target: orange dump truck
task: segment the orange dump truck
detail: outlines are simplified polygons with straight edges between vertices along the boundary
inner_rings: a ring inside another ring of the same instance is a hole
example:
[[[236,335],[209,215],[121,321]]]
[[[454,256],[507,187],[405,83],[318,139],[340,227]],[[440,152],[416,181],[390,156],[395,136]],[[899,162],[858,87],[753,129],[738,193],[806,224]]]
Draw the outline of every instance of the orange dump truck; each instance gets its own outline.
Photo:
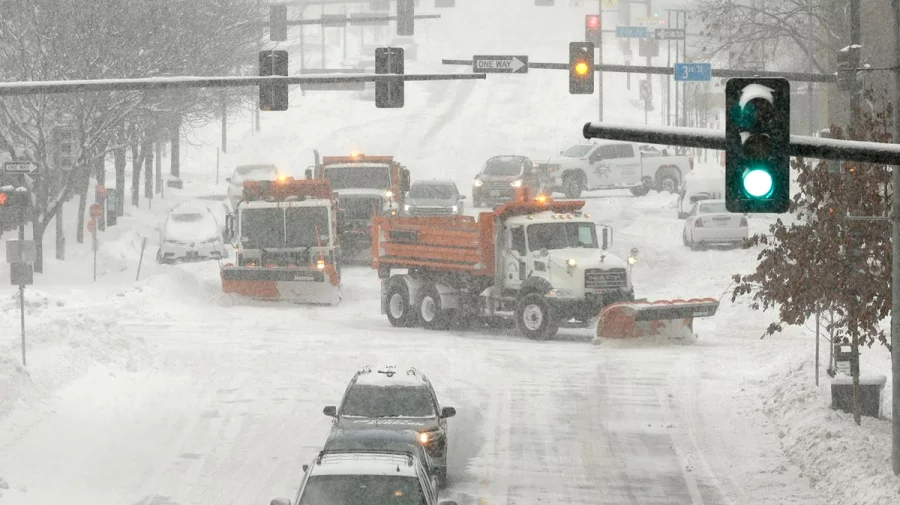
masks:
[[[316,151],[316,164],[307,171],[307,178],[327,180],[337,195],[342,225],[341,232],[341,247],[344,258],[349,261],[358,259],[364,264],[368,262],[372,221],[374,217],[397,215],[403,207],[406,193],[410,185],[410,172],[391,156],[367,156],[363,154],[352,154],[348,156],[325,156],[320,159]]]
[[[223,292],[239,294],[254,298],[284,300],[301,303],[334,305],[340,301],[340,269],[337,250],[339,244],[336,201],[328,182],[323,180],[297,180],[286,178],[276,181],[245,181],[243,195],[234,213],[226,218],[226,232],[236,249],[236,264],[227,264],[221,267]]]
[[[582,212],[584,201],[554,201],[544,196],[531,199],[521,194],[517,200],[480,214],[477,220],[469,216],[376,218],[372,230],[372,265],[382,280],[382,310],[392,325],[399,327],[423,326],[430,329],[446,329],[455,321],[460,324],[477,320],[500,325],[511,319],[523,336],[532,339],[552,338],[561,326],[588,327],[604,307],[635,301],[629,268],[622,259],[609,252],[613,236],[611,227],[594,224],[589,215]],[[644,320],[681,318],[684,312],[697,308],[688,303],[681,311],[667,312],[650,305],[627,312],[626,317]]]

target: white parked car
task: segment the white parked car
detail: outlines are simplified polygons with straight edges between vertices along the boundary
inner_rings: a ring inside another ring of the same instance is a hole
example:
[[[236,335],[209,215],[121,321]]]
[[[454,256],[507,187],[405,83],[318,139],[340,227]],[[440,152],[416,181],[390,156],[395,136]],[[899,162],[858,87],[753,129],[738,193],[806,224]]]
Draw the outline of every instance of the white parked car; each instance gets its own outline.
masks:
[[[160,229],[160,245],[157,255],[157,261],[161,263],[172,263],[182,261],[190,261],[226,258],[229,254],[222,233],[222,228],[208,207],[189,204],[184,204],[171,211],[165,222]]]
[[[229,183],[228,192],[228,197],[233,208],[236,208],[237,204],[241,199],[243,194],[243,183],[246,181],[276,181],[279,175],[279,171],[275,165],[267,164],[256,164],[252,165],[241,165],[236,167],[232,176],[225,180]]]
[[[749,236],[747,217],[743,214],[727,212],[725,200],[719,199],[715,200],[703,200],[696,202],[686,219],[683,234],[683,242],[693,250],[697,250],[704,246],[715,245],[731,245],[740,248]]]

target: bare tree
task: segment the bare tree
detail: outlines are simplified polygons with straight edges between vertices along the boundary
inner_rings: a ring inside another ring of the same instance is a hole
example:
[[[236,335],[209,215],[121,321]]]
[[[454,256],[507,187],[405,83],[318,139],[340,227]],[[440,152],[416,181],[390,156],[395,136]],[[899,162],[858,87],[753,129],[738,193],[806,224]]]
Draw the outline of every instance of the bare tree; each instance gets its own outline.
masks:
[[[696,9],[703,27],[699,51],[702,58],[718,61],[730,61],[732,67],[738,67],[745,63],[757,61],[776,62],[778,67],[796,67],[805,70],[808,63],[819,73],[832,73],[830,57],[845,38],[840,12],[844,7],[831,0],[698,0]]]

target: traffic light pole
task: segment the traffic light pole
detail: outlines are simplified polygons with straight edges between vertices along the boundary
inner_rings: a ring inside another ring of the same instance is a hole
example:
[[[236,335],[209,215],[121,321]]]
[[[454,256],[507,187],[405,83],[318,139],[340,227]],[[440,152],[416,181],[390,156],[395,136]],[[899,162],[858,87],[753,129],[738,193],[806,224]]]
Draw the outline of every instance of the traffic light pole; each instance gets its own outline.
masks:
[[[598,88],[598,121],[602,122],[604,118],[604,110],[603,95],[604,91],[603,84],[603,71],[598,71],[596,83]],[[603,8],[602,4],[603,0],[598,0],[598,18],[600,21],[601,32],[598,38],[597,50],[598,48],[596,63],[602,65],[603,61],[602,29],[603,25]]]
[[[643,126],[592,123],[585,123],[582,132],[585,139],[593,138],[666,145],[676,145],[721,150],[726,150],[726,137],[724,131],[700,128]],[[838,160],[891,165],[900,165],[900,144],[879,143],[807,137],[791,135],[786,154],[790,156],[831,160]]]
[[[900,198],[893,197],[891,210],[892,232],[892,294],[891,317],[892,388],[892,449],[891,453],[892,467],[895,475],[900,475]],[[900,0],[892,0],[891,4],[894,22],[895,33],[894,38],[894,55],[895,59],[893,99],[893,128],[892,135],[894,144],[900,144]],[[893,188],[900,188],[900,164],[894,164],[892,172],[892,182]]]

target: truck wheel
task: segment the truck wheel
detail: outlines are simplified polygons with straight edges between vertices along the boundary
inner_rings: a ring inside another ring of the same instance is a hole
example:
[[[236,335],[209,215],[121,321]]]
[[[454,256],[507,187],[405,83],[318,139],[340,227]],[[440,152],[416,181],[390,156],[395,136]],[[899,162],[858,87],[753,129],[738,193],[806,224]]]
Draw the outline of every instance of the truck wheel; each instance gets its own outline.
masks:
[[[566,176],[563,182],[563,188],[565,196],[572,199],[580,197],[583,190],[583,184],[582,177],[578,174],[572,174]]]
[[[452,311],[442,308],[440,295],[435,285],[431,284],[426,289],[419,302],[419,319],[422,323],[423,327],[430,330],[446,330],[449,326],[452,319]]]
[[[661,192],[664,191],[670,193],[675,193],[678,188],[678,178],[671,170],[667,170],[663,173],[658,175],[657,180],[657,191]]]
[[[553,313],[549,304],[544,297],[536,293],[532,293],[525,296],[520,299],[517,305],[515,313],[516,325],[519,331],[528,338],[534,340],[544,340],[553,337],[559,329],[559,322]]]
[[[409,292],[404,282],[393,282],[389,288],[387,294],[387,305],[386,310],[389,321],[394,327],[413,327],[416,322],[416,316],[410,304]]]

